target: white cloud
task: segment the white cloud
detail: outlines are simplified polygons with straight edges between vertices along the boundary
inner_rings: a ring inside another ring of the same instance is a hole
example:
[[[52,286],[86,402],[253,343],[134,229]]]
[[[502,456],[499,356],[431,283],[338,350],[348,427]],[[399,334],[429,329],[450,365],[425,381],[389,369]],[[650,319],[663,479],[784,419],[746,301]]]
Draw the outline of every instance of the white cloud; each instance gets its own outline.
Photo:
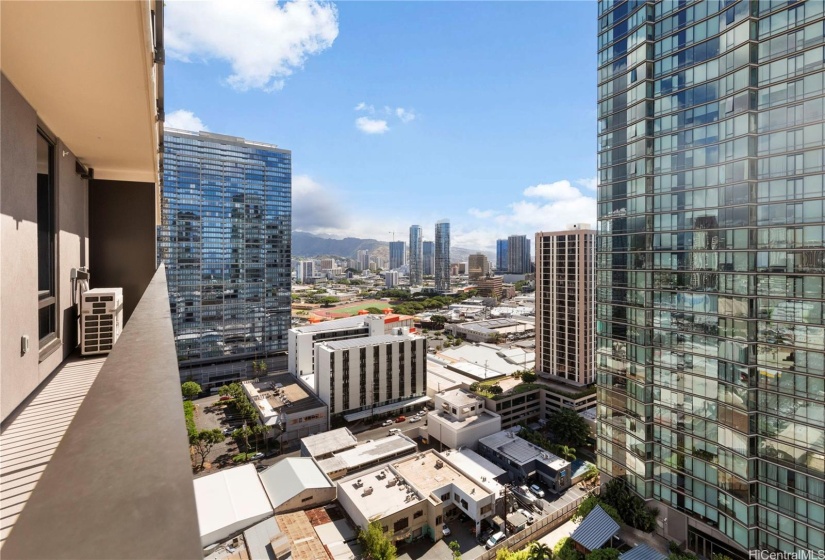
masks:
[[[547,184],[540,184],[528,187],[523,192],[524,196],[544,198],[550,200],[570,200],[578,198],[582,196],[581,192],[577,189],[567,180],[561,180]]]
[[[233,70],[226,80],[229,85],[238,90],[259,89],[270,91],[282,89],[285,78],[302,67],[308,56],[317,54],[330,47],[338,35],[338,15],[335,6],[326,2],[314,0],[294,0],[281,5],[272,0],[247,2],[233,1],[194,2],[179,0],[165,2],[165,43],[170,57],[185,62],[219,60],[228,62]]]
[[[483,211],[476,208],[470,208],[467,213],[476,218],[485,219],[493,217],[497,213],[492,210],[485,210]]]
[[[360,102],[354,109],[356,111],[365,111],[371,114],[374,114],[375,110],[373,106],[372,105],[368,105],[364,102]]]
[[[318,231],[335,230],[346,227],[345,213],[341,211],[337,194],[333,190],[322,185],[306,175],[293,175],[292,180],[292,213],[293,229],[314,233]]]
[[[587,189],[595,191],[598,185],[598,180],[596,176],[595,177],[578,179],[574,182],[579,185],[584,187]]]
[[[409,110],[399,107],[395,111],[396,115],[401,121],[403,123],[408,123],[415,119],[416,116],[412,110]]]
[[[388,131],[389,128],[386,120],[377,119],[373,119],[366,117],[358,117],[355,122],[357,128],[367,134],[382,134]]]
[[[191,111],[180,109],[165,116],[165,119],[164,123],[166,127],[196,132],[199,131],[208,131],[207,126]]]

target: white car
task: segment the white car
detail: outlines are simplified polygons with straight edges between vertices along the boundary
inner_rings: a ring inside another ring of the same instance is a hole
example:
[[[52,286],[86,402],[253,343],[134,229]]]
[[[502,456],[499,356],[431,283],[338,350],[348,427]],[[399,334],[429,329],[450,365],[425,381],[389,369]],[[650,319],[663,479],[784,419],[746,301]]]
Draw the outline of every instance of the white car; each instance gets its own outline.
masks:
[[[504,533],[499,531],[491,536],[485,545],[488,550],[492,548],[507,538]]]
[[[533,493],[536,497],[540,498],[544,498],[545,494],[543,490],[538,486],[538,485],[534,484],[529,487],[531,493]]]
[[[451,531],[447,525],[445,523],[442,528],[442,533],[444,537],[447,537],[451,535]]]
[[[420,421],[421,419],[420,417],[416,416],[412,417],[409,420],[410,423],[414,423]]]
[[[382,427],[385,427],[393,425],[393,420],[389,419],[388,419],[381,424]]]
[[[533,524],[535,520],[533,515],[531,513],[524,509],[519,509],[518,512],[526,518],[528,524]]]

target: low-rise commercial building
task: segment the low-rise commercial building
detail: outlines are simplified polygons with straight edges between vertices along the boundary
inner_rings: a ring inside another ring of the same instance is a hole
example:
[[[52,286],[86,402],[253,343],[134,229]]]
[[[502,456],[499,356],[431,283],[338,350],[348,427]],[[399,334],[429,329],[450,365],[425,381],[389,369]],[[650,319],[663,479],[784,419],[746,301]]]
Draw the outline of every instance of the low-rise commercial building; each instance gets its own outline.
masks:
[[[395,334],[383,335],[321,343],[315,346],[316,377],[315,381],[319,397],[329,405],[330,415],[351,421],[372,416],[391,413],[423,403],[430,399],[426,395],[426,341],[424,337],[409,334],[408,329],[395,329]]]
[[[276,437],[283,447],[287,447],[304,437],[326,431],[329,427],[329,418],[327,405],[314,395],[309,388],[288,374],[280,374],[242,383],[245,394],[258,411],[260,424],[269,428],[268,437]]]
[[[418,449],[416,442],[402,434],[395,434],[372,441],[363,443],[353,448],[336,453],[329,457],[319,461],[319,466],[331,480],[336,480],[345,476],[382,464],[417,453]]]
[[[337,429],[302,438],[301,443],[301,457],[312,457],[319,461],[332,457],[333,455],[347,450],[352,449],[358,445],[358,438],[346,427]]]
[[[456,449],[463,447],[475,448],[476,444],[479,439],[497,432],[501,430],[501,417],[497,414],[486,409],[484,399],[464,389],[457,388],[443,391],[435,394],[434,399],[435,409],[427,414],[427,431],[430,441],[437,440],[443,445],[449,448]]]
[[[503,469],[509,472],[512,479],[517,482],[539,482],[547,486],[550,491],[557,493],[563,491],[571,485],[571,463],[517,436],[519,428],[515,427],[483,438],[478,443],[478,453]]]
[[[314,459],[307,457],[286,457],[260,473],[259,477],[269,499],[273,510],[277,514],[309,509],[333,502],[337,494],[337,487],[325,474],[319,465]]]
[[[354,522],[364,529],[371,522],[377,521],[392,541],[411,541],[427,536],[435,541],[443,537],[442,527],[445,522],[463,513],[475,521],[478,529],[482,520],[493,516],[496,494],[490,487],[473,479],[451,464],[446,456],[433,451],[429,451],[343,479],[338,482],[339,501]]]
[[[508,336],[519,337],[529,336],[535,333],[535,321],[527,319],[505,318],[497,318],[478,321],[445,325],[445,330],[470,342],[503,342]]]

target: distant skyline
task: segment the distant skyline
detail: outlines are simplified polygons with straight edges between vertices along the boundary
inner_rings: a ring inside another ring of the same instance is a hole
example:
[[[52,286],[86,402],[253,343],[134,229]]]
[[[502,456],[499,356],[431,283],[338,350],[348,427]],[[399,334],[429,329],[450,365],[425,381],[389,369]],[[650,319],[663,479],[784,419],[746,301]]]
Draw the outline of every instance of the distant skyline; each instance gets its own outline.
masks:
[[[338,238],[349,236],[389,240],[419,223],[426,239],[433,240],[435,221],[443,217],[450,218],[452,245],[494,251],[497,238],[563,228],[570,223],[596,223],[596,4],[592,2],[284,2],[190,2],[171,0],[166,2],[166,125],[171,128],[206,130],[276,144],[293,152],[293,229]]]

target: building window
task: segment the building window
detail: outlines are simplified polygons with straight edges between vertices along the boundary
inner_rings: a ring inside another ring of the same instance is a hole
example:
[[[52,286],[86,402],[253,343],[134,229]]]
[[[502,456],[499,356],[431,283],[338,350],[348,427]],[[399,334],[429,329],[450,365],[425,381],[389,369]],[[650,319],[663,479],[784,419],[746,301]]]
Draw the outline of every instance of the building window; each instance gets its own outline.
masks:
[[[394,524],[394,531],[397,532],[407,528],[409,525],[409,518],[405,517],[404,518],[397,520]]]
[[[313,496],[309,496],[309,497],[304,498],[300,501],[303,503],[308,502],[313,500]]]
[[[423,510],[419,510],[414,513],[413,518],[416,519],[422,516],[423,516]]]
[[[39,346],[41,350],[56,339],[55,257],[55,244],[56,232],[55,221],[54,164],[54,145],[38,130],[37,145],[37,211],[38,233],[38,294]]]
[[[448,501],[450,498],[450,493],[448,492],[441,496],[441,500],[444,501]]]
[[[436,526],[438,526],[442,524],[442,521],[443,519],[441,515],[438,515],[436,518]]]

